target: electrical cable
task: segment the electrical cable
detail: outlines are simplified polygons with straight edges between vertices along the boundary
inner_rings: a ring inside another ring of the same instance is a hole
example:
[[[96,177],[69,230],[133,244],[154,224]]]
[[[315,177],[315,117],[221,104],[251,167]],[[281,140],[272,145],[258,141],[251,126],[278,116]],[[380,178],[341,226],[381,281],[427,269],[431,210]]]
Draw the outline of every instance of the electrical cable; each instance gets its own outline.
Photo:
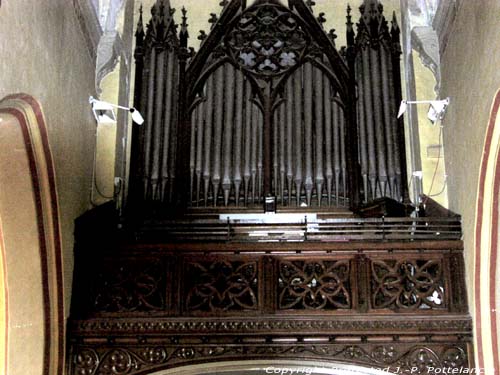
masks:
[[[94,153],[93,162],[92,183],[93,188],[91,189],[90,198],[90,202],[94,207],[98,205],[94,200],[93,193],[94,189],[101,198],[106,199],[113,199],[115,195],[111,196],[108,196],[102,193],[102,191],[98,185],[97,180],[96,172],[97,168],[97,153],[98,137],[97,128],[98,130],[98,125],[96,126],[95,137]]]
[[[429,191],[424,202],[422,203],[425,205],[430,197],[436,197],[440,195],[445,191],[446,187],[446,177],[445,175],[445,180],[443,184],[443,186],[439,193],[435,194],[431,194],[432,192],[437,174],[437,172],[439,168],[441,156],[441,151],[443,142],[442,140],[443,126],[441,123],[440,127],[439,134],[438,138],[440,147],[439,146],[438,155],[438,160],[437,160],[430,186]]]

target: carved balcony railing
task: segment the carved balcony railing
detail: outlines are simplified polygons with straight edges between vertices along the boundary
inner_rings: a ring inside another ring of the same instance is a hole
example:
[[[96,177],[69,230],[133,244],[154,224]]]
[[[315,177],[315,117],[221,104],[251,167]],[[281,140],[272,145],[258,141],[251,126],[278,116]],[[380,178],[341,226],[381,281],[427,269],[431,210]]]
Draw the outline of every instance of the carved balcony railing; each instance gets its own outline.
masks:
[[[277,246],[273,244],[230,244],[209,246],[208,244],[176,246],[145,245],[145,249],[129,248],[119,257],[109,254],[79,273],[78,284],[73,316],[81,318],[157,315],[166,317],[195,316],[250,316],[292,314],[328,314],[341,315],[362,314],[408,314],[427,315],[464,313],[466,304],[463,284],[459,277],[463,274],[462,253],[453,247],[456,243],[445,242],[436,249],[421,248],[422,243],[410,250],[399,249],[393,245],[365,249],[361,246],[349,246],[339,247],[334,244],[320,244],[305,248],[299,243]]]
[[[154,370],[197,362],[257,358],[293,358],[339,361],[380,368],[419,368],[412,373],[429,374],[429,366],[460,367],[471,366],[471,324],[468,316],[464,280],[464,267],[461,241],[421,241],[325,242],[317,241],[295,242],[158,242],[96,243],[91,248],[88,236],[78,250],[71,319],[69,328],[71,374],[105,375],[113,365],[124,374],[144,374],[146,369]]]

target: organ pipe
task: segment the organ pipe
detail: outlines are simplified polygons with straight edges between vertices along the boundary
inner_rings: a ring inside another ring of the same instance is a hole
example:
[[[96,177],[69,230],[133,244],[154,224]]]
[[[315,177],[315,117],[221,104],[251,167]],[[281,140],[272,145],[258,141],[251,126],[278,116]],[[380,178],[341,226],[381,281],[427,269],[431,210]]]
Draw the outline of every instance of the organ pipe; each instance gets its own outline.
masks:
[[[149,71],[150,70],[148,86],[147,107],[147,115],[145,125],[144,150],[144,193],[147,200],[151,198],[151,191],[150,187],[151,179],[151,160],[153,156],[152,150],[153,134],[153,116],[156,70],[156,49],[153,48],[151,51]]]
[[[315,170],[315,178],[317,193],[318,206],[321,206],[322,194],[324,179],[323,156],[323,145],[324,141],[323,136],[324,127],[323,116],[323,73],[318,69],[314,69],[314,97],[315,129]]]
[[[214,157],[212,173],[213,197],[213,205],[217,206],[218,193],[221,181],[221,152],[222,146],[223,124],[223,112],[222,108],[224,107],[224,68],[222,67],[217,69],[215,76],[215,106],[216,110],[214,114]]]
[[[243,75],[240,71],[236,76],[235,118],[235,138],[233,155],[234,153],[234,174],[235,196],[235,204],[239,205],[240,190],[242,179],[241,165],[242,149],[243,118],[244,98],[244,79]]]
[[[222,186],[224,198],[224,205],[227,206],[229,201],[229,196],[232,185],[232,178],[233,174],[232,169],[232,145],[233,127],[239,128],[239,123],[234,123],[234,109],[235,89],[234,91],[235,78],[234,67],[231,65],[225,65],[224,68],[225,73],[224,90],[225,97],[224,100],[224,135],[222,151],[223,153],[223,169]]]
[[[327,184],[328,205],[331,205],[332,199],[333,168],[332,161],[333,150],[332,147],[332,132],[333,128],[332,117],[332,94],[328,78],[324,76],[323,79],[323,88],[324,92],[323,97],[323,108],[325,119],[325,167],[326,165],[325,173]]]
[[[205,118],[204,154],[204,165],[203,169],[204,189],[204,203],[206,207],[208,204],[208,197],[210,185],[211,173],[211,166],[212,152],[211,148],[212,144],[212,129],[213,123],[214,101],[214,77],[213,75],[208,78],[208,82],[206,86],[207,96]]]
[[[252,101],[252,95],[251,86],[246,78],[244,82],[245,100],[244,106],[245,110],[245,126],[244,159],[244,198],[245,206],[249,201],[249,190],[252,182],[251,161],[252,151],[252,147],[251,138],[253,134],[252,127],[253,120]]]

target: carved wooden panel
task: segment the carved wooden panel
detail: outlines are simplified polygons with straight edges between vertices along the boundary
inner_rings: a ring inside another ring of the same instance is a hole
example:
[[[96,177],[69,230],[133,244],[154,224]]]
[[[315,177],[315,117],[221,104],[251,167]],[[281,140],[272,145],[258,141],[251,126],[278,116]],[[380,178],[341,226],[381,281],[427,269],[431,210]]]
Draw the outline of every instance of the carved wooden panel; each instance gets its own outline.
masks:
[[[81,265],[75,277],[76,287],[74,297],[77,302],[78,316],[118,315],[123,313],[139,316],[150,313],[168,316],[207,316],[272,313],[277,315],[292,313],[310,314],[325,313],[348,314],[354,312],[366,314],[376,314],[381,312],[425,314],[466,312],[466,295],[463,289],[463,264],[460,254],[447,254],[446,250],[428,253],[397,251],[365,251],[361,254],[336,254],[328,249],[334,249],[335,245],[325,246],[323,253],[307,254],[266,254],[265,246],[260,253],[239,254],[241,250],[253,248],[254,244],[234,244],[230,253],[196,255],[156,251],[144,258],[138,253],[131,253],[120,260],[105,258],[101,263],[91,262],[84,269]]]
[[[405,311],[409,311],[418,309],[425,310],[445,310],[447,306],[448,291],[445,285],[443,264],[442,259],[425,258],[415,259],[374,259],[370,262],[371,272],[371,301],[373,309],[387,309]]]
[[[406,374],[438,374],[445,369],[451,373],[471,366],[466,342],[411,344],[391,341],[377,344],[357,343],[322,343],[318,344],[292,343],[275,344],[277,343],[241,344],[235,343],[239,338],[233,338],[218,344],[178,343],[163,343],[156,345],[149,344],[122,346],[105,345],[99,348],[83,345],[75,348],[71,358],[72,374],[91,375],[132,375],[138,373],[144,374],[148,370],[152,372],[169,366],[184,365],[201,361],[213,361],[251,359],[293,358],[298,361],[302,358],[343,362],[385,370],[391,373]]]
[[[278,309],[283,310],[289,309],[298,310],[324,310],[347,309],[352,308],[352,292],[350,280],[351,272],[351,268],[349,260],[319,260],[310,261],[298,260],[284,260],[279,262],[278,289]]]
[[[166,270],[164,264],[161,260],[154,261],[135,259],[130,260],[114,261],[107,262],[98,268],[98,272],[92,275],[93,291],[91,297],[93,311],[99,313],[134,312],[139,312],[160,311],[165,310],[166,306],[165,290],[166,286]]]
[[[185,285],[185,295],[181,297],[185,302],[185,308],[187,312],[204,312],[213,313],[229,311],[257,310],[259,306],[259,268],[257,260],[231,259],[220,258],[209,260],[187,261],[184,281]]]

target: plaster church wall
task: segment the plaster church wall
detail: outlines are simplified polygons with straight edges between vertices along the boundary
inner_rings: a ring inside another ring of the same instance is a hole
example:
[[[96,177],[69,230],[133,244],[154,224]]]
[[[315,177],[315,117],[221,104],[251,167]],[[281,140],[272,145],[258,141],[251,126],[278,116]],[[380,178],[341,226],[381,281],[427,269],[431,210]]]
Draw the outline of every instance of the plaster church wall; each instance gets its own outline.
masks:
[[[54,159],[62,238],[63,281],[59,287],[64,289],[65,305],[65,317],[69,312],[73,267],[73,220],[89,208],[96,125],[88,103],[88,96],[94,94],[94,82],[95,64],[87,47],[72,1],[62,0],[3,0],[0,9],[0,98],[17,93],[28,93],[41,104],[46,121],[49,139]],[[19,191],[9,191],[10,202],[1,202],[12,208],[9,212],[0,212],[4,229],[9,228],[8,233],[4,231],[4,240],[7,252],[17,252],[6,255],[17,259],[18,266],[10,269],[7,262],[7,280],[24,280],[18,285],[6,285],[11,303],[8,308],[14,309],[17,301],[38,301],[30,311],[9,311],[12,322],[20,320],[29,327],[38,327],[38,334],[26,334],[22,342],[10,341],[7,351],[10,373],[41,374],[52,373],[53,369],[45,369],[41,366],[43,346],[40,347],[41,323],[44,318],[37,309],[42,299],[42,286],[36,273],[29,277],[33,265],[41,260],[30,256],[26,259],[22,258],[31,234],[23,232],[22,218],[29,215],[15,199],[30,193],[30,185],[18,186]],[[11,153],[7,156],[15,162],[20,154]],[[18,233],[22,240],[9,237],[9,233]],[[2,184],[0,189],[9,188],[12,184]],[[22,294],[16,295],[16,290],[22,290]]]
[[[63,247],[65,266],[65,292],[68,309],[71,288],[73,239],[73,220],[89,208],[89,199],[91,184],[95,123],[88,104],[88,96],[93,94],[95,65],[88,51],[75,12],[73,2],[65,0],[36,1],[28,0],[8,0],[3,2],[0,11],[0,83],[0,98],[13,93],[26,93],[36,98],[41,104],[45,112],[50,142],[53,150],[61,215]]]

